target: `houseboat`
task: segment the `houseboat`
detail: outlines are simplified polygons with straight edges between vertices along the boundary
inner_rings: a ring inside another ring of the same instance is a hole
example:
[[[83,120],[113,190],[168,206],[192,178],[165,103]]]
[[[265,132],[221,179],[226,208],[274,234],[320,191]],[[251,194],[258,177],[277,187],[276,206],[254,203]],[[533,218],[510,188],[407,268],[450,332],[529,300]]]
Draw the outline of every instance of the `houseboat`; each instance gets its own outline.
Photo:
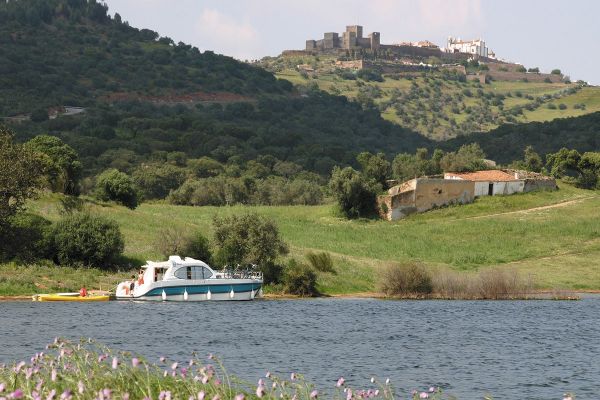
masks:
[[[262,294],[261,290],[263,281],[261,273],[249,270],[233,270],[215,271],[209,265],[202,261],[187,257],[183,259],[178,256],[170,256],[168,261],[160,262],[147,261],[146,265],[142,266],[138,277],[133,276],[131,280],[119,283],[116,289],[116,300],[123,300],[127,299],[157,301],[194,301],[217,300],[252,300]]]

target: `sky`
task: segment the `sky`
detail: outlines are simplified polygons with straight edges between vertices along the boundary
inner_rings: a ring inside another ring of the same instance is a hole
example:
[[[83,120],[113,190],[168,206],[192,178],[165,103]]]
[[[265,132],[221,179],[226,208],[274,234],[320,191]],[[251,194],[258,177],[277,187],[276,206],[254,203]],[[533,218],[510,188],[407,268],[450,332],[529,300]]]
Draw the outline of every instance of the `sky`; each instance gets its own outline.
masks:
[[[538,67],[545,73],[558,67],[573,80],[580,79],[600,86],[600,1],[594,0],[437,0],[306,0],[299,1],[275,0],[106,0],[111,14],[118,13],[133,26],[155,30],[162,36],[169,36],[176,42],[181,41],[199,48],[245,60],[251,60],[280,54],[284,49],[304,49],[306,39],[321,39],[324,32],[343,32],[346,25],[363,25],[365,35],[373,31],[381,32],[381,43],[390,44],[405,41],[429,40],[444,47],[448,36],[470,39],[482,38],[499,58],[520,63],[529,68]]]

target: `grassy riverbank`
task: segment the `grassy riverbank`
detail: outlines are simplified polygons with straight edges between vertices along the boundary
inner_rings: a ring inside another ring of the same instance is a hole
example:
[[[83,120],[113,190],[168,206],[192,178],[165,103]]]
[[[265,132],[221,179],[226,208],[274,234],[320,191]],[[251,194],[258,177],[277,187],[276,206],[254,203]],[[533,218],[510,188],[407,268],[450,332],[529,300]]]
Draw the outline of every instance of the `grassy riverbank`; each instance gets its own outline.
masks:
[[[321,293],[330,295],[375,292],[379,270],[389,262],[420,260],[435,271],[443,269],[472,273],[488,268],[501,267],[513,268],[532,277],[537,289],[600,290],[600,194],[561,184],[559,191],[522,194],[503,197],[484,197],[470,205],[443,208],[395,222],[364,220],[347,221],[333,216],[333,205],[269,207],[265,206],[203,207],[172,206],[167,204],[144,204],[134,210],[110,204],[87,203],[89,211],[117,220],[126,239],[125,253],[133,268],[147,259],[161,259],[154,245],[160,230],[169,225],[201,229],[211,236],[211,220],[214,215],[232,215],[250,211],[265,215],[277,221],[284,239],[290,244],[291,256],[300,257],[310,251],[326,251],[332,254],[338,274],[320,274],[318,283]],[[49,290],[75,289],[86,280],[88,286],[109,285],[127,276],[126,272],[106,273],[65,268],[57,269],[41,266],[27,268],[25,273],[18,273],[19,267],[4,264],[0,269],[0,294],[28,294],[42,289],[44,284]],[[54,220],[59,218],[59,199],[53,194],[31,203],[31,210]]]
[[[220,400],[281,399],[310,400],[324,397],[349,400],[370,398],[391,399],[397,398],[389,379],[380,380],[372,378],[365,388],[358,389],[347,386],[342,376],[328,388],[317,388],[297,373],[291,373],[288,379],[273,375],[266,371],[257,371],[257,383],[245,382],[234,376],[228,374],[220,361],[212,356],[206,360],[195,355],[184,362],[162,358],[155,363],[127,352],[117,352],[89,340],[76,343],[58,339],[48,347],[46,352],[34,354],[29,363],[22,361],[9,366],[0,365],[0,398],[15,399],[96,399],[109,400],[154,399],[164,400],[177,399]],[[414,399],[422,398],[443,399],[441,390],[433,387],[420,392],[414,389],[408,396]]]

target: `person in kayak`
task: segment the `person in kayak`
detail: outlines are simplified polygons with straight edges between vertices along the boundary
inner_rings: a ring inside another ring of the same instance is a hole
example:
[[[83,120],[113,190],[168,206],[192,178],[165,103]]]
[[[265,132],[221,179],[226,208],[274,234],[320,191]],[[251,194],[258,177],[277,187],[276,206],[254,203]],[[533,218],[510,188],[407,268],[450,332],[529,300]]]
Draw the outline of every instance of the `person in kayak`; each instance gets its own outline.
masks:
[[[86,297],[87,295],[87,290],[84,285],[83,288],[82,286],[79,292],[80,297]]]

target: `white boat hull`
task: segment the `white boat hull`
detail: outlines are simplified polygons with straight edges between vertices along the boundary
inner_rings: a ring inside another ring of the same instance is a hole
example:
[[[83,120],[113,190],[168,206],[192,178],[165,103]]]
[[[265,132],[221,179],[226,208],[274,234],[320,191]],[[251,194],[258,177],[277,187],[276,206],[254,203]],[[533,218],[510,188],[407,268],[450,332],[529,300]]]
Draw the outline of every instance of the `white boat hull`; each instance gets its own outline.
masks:
[[[116,299],[122,300],[169,301],[243,301],[252,300],[262,294],[262,281],[247,279],[214,279],[216,280],[192,281],[188,281],[184,284],[180,281],[162,281],[136,287],[132,293],[127,294],[122,290],[117,290]]]

